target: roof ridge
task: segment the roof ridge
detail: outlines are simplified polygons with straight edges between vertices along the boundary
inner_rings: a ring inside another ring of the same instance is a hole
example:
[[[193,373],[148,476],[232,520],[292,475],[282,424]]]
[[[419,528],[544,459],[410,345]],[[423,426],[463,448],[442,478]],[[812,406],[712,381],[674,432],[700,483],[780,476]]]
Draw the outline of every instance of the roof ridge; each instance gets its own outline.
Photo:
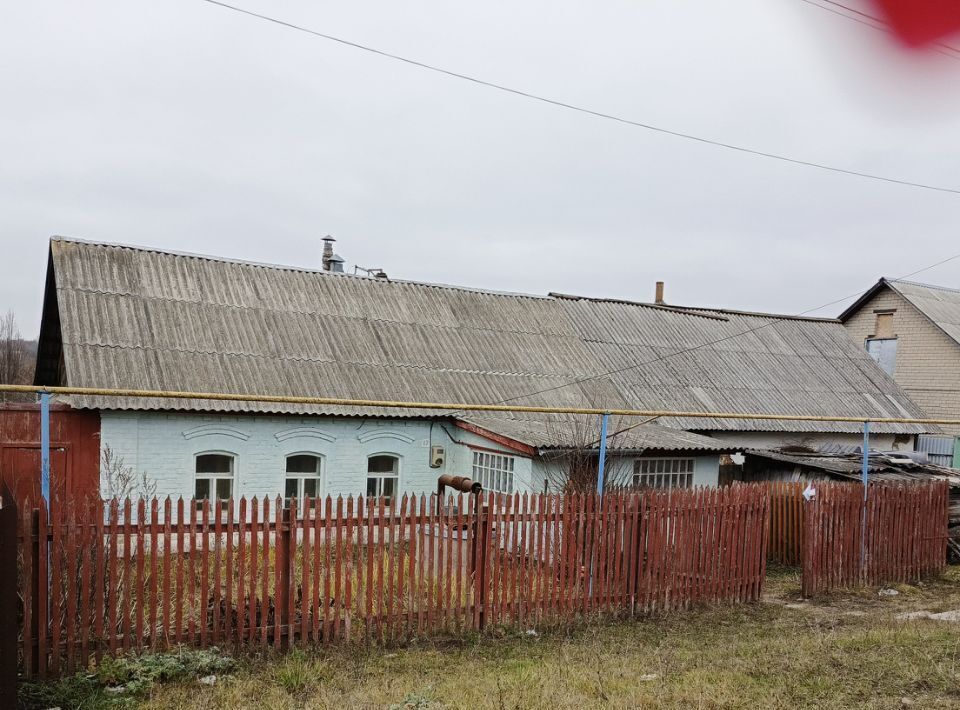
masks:
[[[366,283],[388,283],[478,293],[487,295],[550,301],[555,299],[549,296],[520,292],[502,291],[451,284],[401,279],[373,277],[363,274],[352,274],[315,269],[307,267],[270,263],[153,247],[84,239],[59,235],[55,235],[50,238],[50,242],[60,242],[107,248],[128,250],[177,257],[275,270],[319,275],[323,277],[330,277],[354,279],[361,279]]]
[[[725,321],[730,319],[699,312],[698,311],[707,309],[695,309],[667,304],[643,302],[616,298],[583,296],[549,291],[548,296],[560,300],[587,301],[599,303],[606,303],[644,307],[679,314]]]
[[[960,294],[960,288],[956,288],[920,282],[904,279],[889,279],[885,277],[884,280],[889,284],[906,284],[934,290],[937,290]]]
[[[790,320],[816,322],[839,323],[839,319],[826,317],[808,316],[800,314],[781,314],[725,308],[695,307],[683,307],[690,311],[704,311],[734,315],[760,317],[782,320]]]

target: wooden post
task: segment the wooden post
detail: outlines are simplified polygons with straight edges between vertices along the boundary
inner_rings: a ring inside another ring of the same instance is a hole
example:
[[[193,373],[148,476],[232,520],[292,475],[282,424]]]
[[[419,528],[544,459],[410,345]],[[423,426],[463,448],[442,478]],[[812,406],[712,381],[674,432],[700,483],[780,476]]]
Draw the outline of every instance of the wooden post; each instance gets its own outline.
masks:
[[[477,630],[482,631],[486,623],[489,600],[489,586],[487,582],[488,566],[487,561],[489,546],[490,527],[489,518],[490,506],[483,504],[482,500],[477,496],[475,511],[472,561],[474,566],[473,572],[474,580],[474,603],[477,608]]]
[[[4,485],[0,490],[0,658],[6,659],[0,666],[0,707],[17,707],[17,650],[18,640],[17,615],[17,508],[9,489]],[[25,541],[29,540],[28,531],[24,530]]]
[[[287,634],[287,644],[290,645],[289,608],[292,577],[292,567],[293,557],[290,553],[291,535],[291,519],[289,506],[284,506],[281,519],[277,520],[277,536],[275,553],[278,559],[277,566],[280,571],[278,587],[275,591],[275,613],[279,619],[279,635]],[[275,640],[275,648],[281,641]]]

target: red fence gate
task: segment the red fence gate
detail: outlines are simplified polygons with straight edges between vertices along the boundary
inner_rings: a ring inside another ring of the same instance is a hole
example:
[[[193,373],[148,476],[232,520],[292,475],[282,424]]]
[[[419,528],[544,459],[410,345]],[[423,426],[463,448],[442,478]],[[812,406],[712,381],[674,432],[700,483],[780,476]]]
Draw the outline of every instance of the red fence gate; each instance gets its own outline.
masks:
[[[905,485],[870,484],[865,498],[862,485],[843,483],[818,483],[814,499],[804,504],[805,535],[802,559],[802,593],[807,596],[841,587],[915,581],[927,575],[941,573],[946,564],[949,487],[945,481]]]
[[[354,641],[385,642],[432,634],[479,630],[492,623],[529,628],[571,620],[590,613],[635,614],[684,607],[700,601],[745,601],[759,598],[765,573],[769,496],[763,485],[722,488],[587,495],[459,496],[442,502],[435,497],[308,499],[302,507],[277,500],[238,499],[214,510],[208,501],[72,501],[48,522],[44,508],[22,512],[23,607],[20,666],[26,676],[49,677],[75,671],[104,655],[132,649],[165,649],[180,644],[283,648]]]
[[[770,506],[771,510],[770,523],[769,560],[779,564],[789,566],[800,566],[803,547],[803,489],[806,483],[797,481],[767,483],[771,496]]]

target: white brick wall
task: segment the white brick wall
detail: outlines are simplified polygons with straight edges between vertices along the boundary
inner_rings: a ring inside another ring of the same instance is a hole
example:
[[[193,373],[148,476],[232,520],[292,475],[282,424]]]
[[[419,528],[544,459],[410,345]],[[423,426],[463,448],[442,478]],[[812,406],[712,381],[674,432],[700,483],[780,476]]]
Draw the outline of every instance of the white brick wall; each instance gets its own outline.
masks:
[[[542,492],[547,466],[556,465],[522,456],[485,438],[449,424],[434,423],[432,431],[430,421],[321,417],[194,414],[155,412],[102,411],[101,416],[101,441],[138,474],[144,472],[157,486],[157,495],[190,498],[194,492],[196,455],[218,451],[235,455],[234,496],[275,496],[283,493],[286,456],[296,453],[313,453],[323,457],[322,495],[354,495],[366,493],[367,457],[387,452],[400,457],[400,491],[425,495],[435,490],[438,476],[445,474],[472,476],[473,445],[515,456],[514,482],[517,492]],[[719,466],[719,456],[696,457],[695,485],[716,485]],[[446,458],[443,468],[429,468],[430,444],[444,446]],[[631,468],[633,456],[623,459]]]
[[[400,457],[400,491],[426,494],[436,489],[437,477],[445,473],[470,476],[473,452],[465,445],[453,443],[438,423],[433,426],[432,443],[445,447],[446,465],[436,469],[429,467],[431,436],[429,421],[268,416],[207,415],[176,413],[103,411],[101,418],[101,441],[137,473],[144,472],[157,484],[157,494],[190,497],[194,493],[195,457],[204,452],[223,452],[235,455],[234,495],[258,496],[283,494],[286,456],[295,453],[313,453],[322,457],[323,495],[345,495],[366,493],[367,457],[383,452]],[[514,478],[519,491],[530,489],[531,459],[517,456]],[[498,449],[495,443],[448,425],[442,425],[459,441]]]
[[[865,340],[874,335],[877,309],[894,309],[893,330],[898,339],[894,378],[913,400],[933,418],[960,418],[960,346],[941,331],[911,304],[892,290],[884,288],[865,304],[845,324],[849,335],[863,347]],[[945,433],[960,437],[960,427],[941,427]]]

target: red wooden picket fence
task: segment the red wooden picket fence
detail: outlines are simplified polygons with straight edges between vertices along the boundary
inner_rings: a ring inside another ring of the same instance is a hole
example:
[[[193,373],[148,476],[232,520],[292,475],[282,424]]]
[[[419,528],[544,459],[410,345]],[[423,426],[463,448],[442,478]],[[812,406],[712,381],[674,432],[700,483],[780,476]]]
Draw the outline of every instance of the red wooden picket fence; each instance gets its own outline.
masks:
[[[767,482],[771,498],[770,502],[769,555],[770,561],[787,566],[799,566],[801,562],[804,530],[803,519],[803,490],[806,483],[797,481]]]
[[[461,495],[440,501],[435,497],[308,499],[302,506],[277,499],[230,500],[222,509],[212,509],[209,501],[66,501],[55,520],[25,500],[20,507],[21,674],[27,677],[53,677],[83,669],[106,654],[189,645],[256,649],[353,642],[387,643],[415,637],[483,629],[494,624],[527,629],[567,622],[592,614],[646,614],[705,602],[758,600],[764,580],[770,496],[763,485],[724,488],[650,491],[593,495]]]
[[[838,588],[916,581],[925,576],[941,573],[946,564],[949,488],[944,480],[906,485],[870,484],[865,499],[862,485],[843,483],[817,483],[815,499],[804,504],[805,537],[802,558],[802,594],[808,596]]]

